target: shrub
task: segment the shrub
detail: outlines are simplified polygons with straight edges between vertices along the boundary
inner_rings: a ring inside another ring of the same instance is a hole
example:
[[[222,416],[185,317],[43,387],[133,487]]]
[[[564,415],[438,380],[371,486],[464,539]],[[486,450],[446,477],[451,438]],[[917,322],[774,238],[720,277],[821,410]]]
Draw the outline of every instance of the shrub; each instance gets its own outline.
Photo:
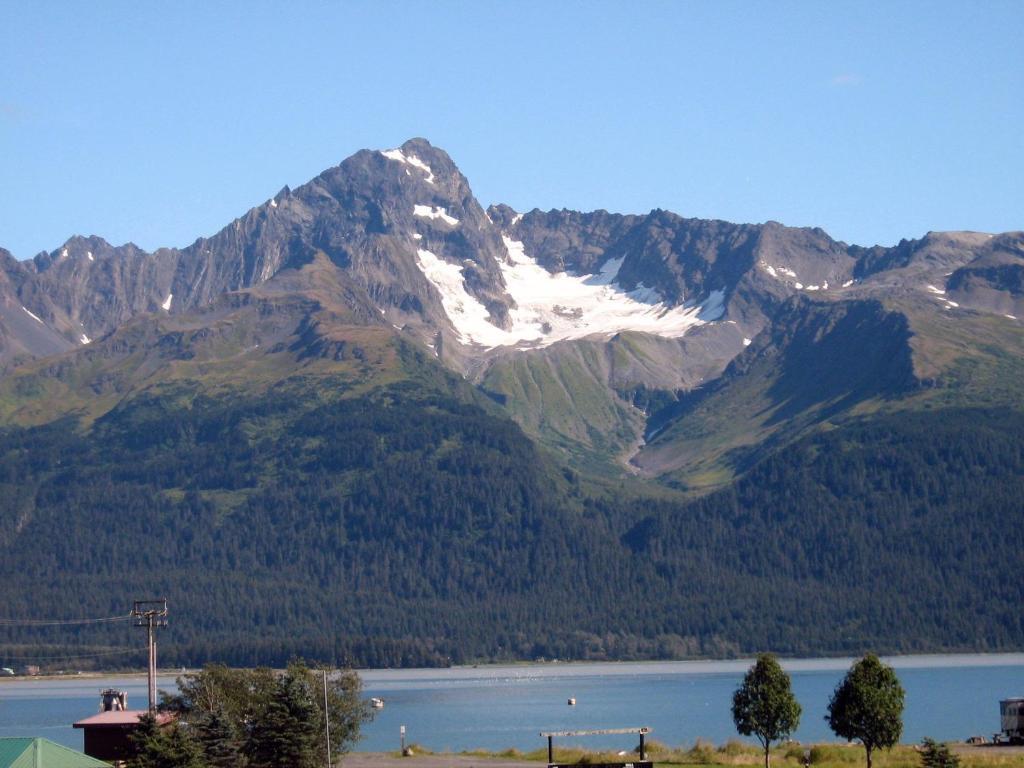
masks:
[[[685,753],[684,758],[685,762],[701,764],[717,764],[715,746],[710,742],[706,740],[698,738],[692,747]]]
[[[927,737],[923,739],[920,754],[922,768],[960,768],[960,758],[956,754],[952,753],[947,745],[938,743],[932,739]]]

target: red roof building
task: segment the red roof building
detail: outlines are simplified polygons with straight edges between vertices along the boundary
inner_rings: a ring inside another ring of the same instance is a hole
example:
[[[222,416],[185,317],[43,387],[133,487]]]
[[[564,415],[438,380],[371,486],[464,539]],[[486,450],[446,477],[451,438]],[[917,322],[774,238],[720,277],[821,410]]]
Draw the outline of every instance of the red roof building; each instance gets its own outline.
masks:
[[[91,757],[109,762],[130,760],[133,756],[135,751],[131,741],[131,736],[138,727],[140,719],[148,710],[115,710],[101,712],[74,723],[72,727],[82,729],[84,733],[84,753]],[[161,713],[156,715],[158,722],[162,727],[173,721],[173,715]]]

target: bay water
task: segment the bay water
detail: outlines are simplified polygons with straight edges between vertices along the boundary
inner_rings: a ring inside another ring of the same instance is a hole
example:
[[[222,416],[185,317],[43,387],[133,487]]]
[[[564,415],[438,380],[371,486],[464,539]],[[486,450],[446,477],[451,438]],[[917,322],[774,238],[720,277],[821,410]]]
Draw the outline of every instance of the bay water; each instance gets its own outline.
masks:
[[[649,738],[674,746],[692,744],[698,737],[720,744],[736,736],[730,712],[731,697],[752,660],[615,663],[553,663],[430,669],[361,671],[365,695],[382,698],[385,705],[365,727],[356,751],[387,751],[399,749],[401,725],[406,727],[406,740],[439,751],[516,748],[525,751],[546,747],[541,731],[582,730],[647,726],[654,730]],[[895,667],[906,694],[903,742],[917,742],[926,735],[942,741],[963,740],[972,735],[992,736],[999,726],[999,699],[1024,695],[1024,654],[896,656],[884,660]],[[70,723],[98,712],[99,690],[107,687],[128,691],[130,708],[146,707],[145,677],[82,677],[0,680],[0,736],[41,736],[80,750],[83,736]],[[828,699],[853,660],[849,659],[793,659],[783,661],[804,712],[795,739],[804,742],[837,742],[824,720]],[[627,750],[636,747],[636,736],[613,735],[555,740],[556,744]],[[174,691],[174,676],[160,676],[158,687]]]

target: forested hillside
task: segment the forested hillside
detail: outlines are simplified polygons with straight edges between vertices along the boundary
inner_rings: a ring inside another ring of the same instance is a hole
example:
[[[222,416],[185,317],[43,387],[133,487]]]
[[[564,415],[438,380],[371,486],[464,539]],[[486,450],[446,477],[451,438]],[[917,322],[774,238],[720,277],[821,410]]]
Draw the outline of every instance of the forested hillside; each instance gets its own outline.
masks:
[[[785,653],[1015,649],[1022,635],[1020,579],[1013,578],[1024,542],[1020,521],[1024,496],[1024,416],[1008,411],[949,411],[877,418],[807,438],[760,463],[736,486],[696,501],[647,500],[582,484],[453,376],[437,373],[354,396],[318,398],[301,379],[289,380],[264,397],[137,397],[80,432],[68,421],[27,429],[7,429],[0,438],[0,493],[3,497],[0,580],[6,618],[92,615],[124,614],[136,598],[167,596],[173,613],[161,644],[161,663],[282,664],[293,654],[370,666],[440,664],[504,658],[631,658],[737,654],[768,648]],[[131,629],[3,628],[1,657],[48,652],[61,655],[142,645]],[[131,654],[100,657],[107,667],[129,662]]]
[[[1004,409],[962,409],[877,416],[808,437],[760,462],[735,486],[685,505],[665,505],[642,520],[622,538],[638,557],[644,557],[670,581],[688,587],[671,611],[707,618],[706,627],[722,625],[730,637],[743,638],[744,649],[775,648],[788,652],[847,653],[869,648],[903,652],[961,648],[988,651],[1021,647],[1024,619],[1014,606],[1022,597],[1021,581],[1015,577],[1024,549],[1024,415]]]
[[[362,150],[293,190],[288,187],[187,248],[140,249],[77,236],[25,263],[0,252],[0,663],[42,659],[53,667],[138,664],[142,638],[124,623],[27,625],[54,619],[125,617],[134,599],[168,598],[172,615],[159,643],[164,664],[282,664],[295,655],[336,663],[387,666],[536,658],[607,659],[729,655],[769,650],[787,654],[1024,649],[1019,570],[1024,534],[1024,295],[1024,232],[934,232],[892,247],[847,245],[819,229],[695,219],[658,209],[642,215],[483,208],[451,157],[422,138],[390,150]]]

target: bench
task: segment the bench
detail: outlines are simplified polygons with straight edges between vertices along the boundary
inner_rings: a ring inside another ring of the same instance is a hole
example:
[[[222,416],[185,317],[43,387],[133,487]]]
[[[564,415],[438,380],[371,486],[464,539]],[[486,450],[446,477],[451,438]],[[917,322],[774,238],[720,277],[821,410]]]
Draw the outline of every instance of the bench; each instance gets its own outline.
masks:
[[[586,763],[587,768],[653,768],[653,762],[646,759],[645,746],[645,735],[652,731],[649,727],[606,729],[551,732],[541,732],[539,736],[547,738],[548,748],[548,768],[579,768],[577,763],[554,763],[553,746],[553,737],[570,737],[615,734],[639,734],[639,759],[630,761],[603,763]]]

